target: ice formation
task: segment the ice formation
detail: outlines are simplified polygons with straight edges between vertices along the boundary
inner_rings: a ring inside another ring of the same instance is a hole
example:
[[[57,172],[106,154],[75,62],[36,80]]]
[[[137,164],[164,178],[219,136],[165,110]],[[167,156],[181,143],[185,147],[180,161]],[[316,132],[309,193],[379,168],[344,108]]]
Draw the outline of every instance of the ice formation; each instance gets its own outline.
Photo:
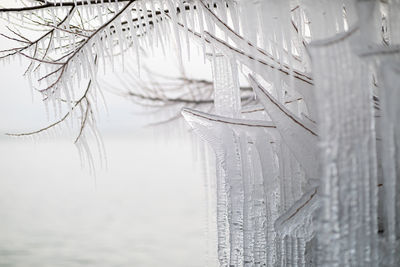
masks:
[[[216,157],[216,218],[218,259],[221,266],[400,266],[400,104],[400,0],[300,0],[260,1],[252,0],[230,1],[133,0],[89,1],[33,1],[32,6],[41,2],[50,11],[53,30],[25,49],[12,51],[33,60],[26,73],[39,80],[46,103],[55,104],[62,97],[69,103],[74,99],[74,89],[81,80],[90,81],[84,96],[76,105],[69,105],[70,118],[77,109],[82,122],[88,121],[95,134],[94,122],[90,104],[97,97],[96,82],[98,65],[115,64],[119,53],[123,65],[126,48],[134,47],[139,70],[141,48],[151,49],[158,47],[176,49],[180,61],[184,56],[191,57],[191,42],[197,43],[212,65],[214,92],[214,109],[209,113],[188,108],[181,111],[191,128],[214,150]],[[258,104],[242,102],[238,74],[243,74],[252,88]],[[77,10],[99,21],[88,23],[85,29],[76,32]],[[85,139],[85,127],[80,126],[81,148],[89,153]],[[51,61],[55,55],[62,56],[57,60]]]
[[[281,1],[239,2],[233,6],[237,9],[215,10],[201,0],[202,14],[213,21],[221,33],[208,27],[203,33],[191,35],[196,41],[202,40],[213,52],[214,97],[215,115],[187,109],[182,112],[190,127],[213,148],[217,159],[218,254],[220,266],[396,266],[400,265],[399,204],[399,130],[398,125],[399,104],[399,43],[398,39],[400,10],[398,1],[379,2],[375,1]],[[238,98],[232,90],[240,91],[232,85],[236,78],[228,64],[235,68],[237,63],[252,87],[263,110],[247,115],[248,106],[242,105],[237,108]],[[239,15],[239,26],[229,22],[229,17],[233,20]],[[222,56],[227,65],[220,65]]]

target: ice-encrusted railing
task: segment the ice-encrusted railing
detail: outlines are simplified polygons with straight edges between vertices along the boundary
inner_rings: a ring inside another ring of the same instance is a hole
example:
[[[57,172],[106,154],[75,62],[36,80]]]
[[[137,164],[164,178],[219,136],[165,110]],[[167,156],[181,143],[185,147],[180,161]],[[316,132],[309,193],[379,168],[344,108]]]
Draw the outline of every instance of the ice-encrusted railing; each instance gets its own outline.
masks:
[[[45,101],[60,111],[60,119],[50,126],[27,134],[38,134],[55,128],[68,118],[78,117],[77,144],[90,154],[85,137],[89,129],[97,136],[92,106],[100,92],[97,87],[98,65],[114,64],[119,53],[123,65],[124,52],[133,46],[139,67],[140,49],[173,46],[180,58],[186,54],[190,58],[190,41],[198,42],[204,54],[210,54],[214,84],[214,112],[208,113],[185,108],[182,113],[195,132],[213,148],[217,158],[216,192],[216,220],[219,264],[225,266],[399,266],[400,212],[400,131],[399,127],[400,1],[348,0],[214,1],[149,0],[61,1],[26,1],[30,6],[20,9],[0,9],[2,14],[18,14],[17,20],[31,22],[29,11],[38,7],[44,12],[37,18],[49,30],[35,41],[20,40],[23,46],[2,52],[7,59],[10,53],[31,59],[27,74],[36,80]],[[249,105],[241,100],[237,73],[243,73],[254,91],[258,105]],[[66,103],[68,108],[64,116],[57,107]],[[85,81],[82,94],[75,91]],[[82,15],[91,18],[82,23]],[[22,34],[14,32],[18,39]]]

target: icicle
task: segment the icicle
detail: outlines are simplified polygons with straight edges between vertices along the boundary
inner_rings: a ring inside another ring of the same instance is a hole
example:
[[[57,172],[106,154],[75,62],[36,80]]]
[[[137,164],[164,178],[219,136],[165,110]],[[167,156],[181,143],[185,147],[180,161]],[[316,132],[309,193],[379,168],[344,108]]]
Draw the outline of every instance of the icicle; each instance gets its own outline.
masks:
[[[178,29],[179,25],[178,24],[178,20],[175,12],[171,12],[171,18],[173,23],[172,25],[175,38],[175,40],[178,52],[178,57],[181,65],[183,65],[182,60],[182,50],[180,41],[180,37]],[[175,10],[175,6],[172,0],[165,0],[167,1],[167,5],[170,11],[171,10]]]
[[[375,136],[372,126],[373,120],[372,93],[368,66],[354,52],[354,44],[360,44],[356,32],[349,31],[324,41],[315,42],[311,49],[316,86],[320,89],[316,91],[316,102],[319,107],[320,123],[320,145],[323,149],[321,157],[323,172],[320,186],[322,198],[321,213],[319,219],[320,229],[319,236],[321,251],[319,266],[342,266],[349,265],[353,262],[364,265],[377,265],[377,219],[376,208],[377,190]],[[340,257],[346,251],[353,252],[347,257]],[[352,69],[351,75],[347,69]],[[330,58],[335,60],[326,60]]]
[[[114,26],[116,33],[117,31],[118,42],[120,49],[121,59],[122,69],[124,69],[124,40],[122,30],[122,23],[120,17],[116,19],[116,22]]]
[[[203,53],[204,61],[205,63],[206,61],[206,43],[204,35],[204,24],[203,13],[203,9],[201,4],[199,0],[198,2],[197,0],[196,5],[198,17],[198,21],[201,37],[202,39],[201,44]]]
[[[115,71],[114,58],[113,41],[112,27],[115,27],[112,25],[110,25],[108,29],[107,35],[108,45],[108,49],[110,52],[110,60],[113,73]]]
[[[188,60],[190,60],[190,46],[189,37],[189,33],[188,28],[189,30],[189,24],[187,20],[186,10],[186,6],[184,5],[183,1],[179,0],[179,8],[181,12],[180,12],[182,19],[182,24],[184,25],[185,31],[186,48],[187,50]]]
[[[162,22],[161,21],[157,21],[157,19],[156,19],[158,15],[156,15],[157,10],[156,9],[155,5],[154,0],[151,0],[150,3],[151,5],[152,19],[155,31],[154,33],[156,37],[157,45],[158,47],[158,41],[161,45],[164,56],[165,54],[165,50],[164,43],[163,39],[165,34],[164,35],[162,29],[161,31],[161,26]]]
[[[386,236],[387,248],[386,265],[390,266],[395,264],[397,259],[396,246],[398,246],[396,239],[400,234],[400,180],[400,143],[399,139],[400,132],[399,125],[399,106],[397,102],[400,95],[398,84],[399,77],[398,73],[398,63],[400,59],[398,52],[395,56],[391,55],[385,56],[390,58],[383,60],[379,73],[382,78],[382,96],[380,99],[382,110],[382,120],[378,125],[382,130],[382,136],[385,137],[382,141],[382,151],[383,187],[384,193],[383,197],[385,222],[384,220],[384,235]]]
[[[240,104],[240,92],[238,84],[235,80],[236,76],[235,75],[237,71],[236,68],[236,64],[232,63],[228,58],[220,54],[212,59],[213,70],[214,88],[214,101],[216,109],[217,114],[221,115],[237,117],[239,116]]]
[[[243,195],[244,199],[243,210],[243,260],[244,266],[253,266],[255,261],[254,256],[254,244],[255,226],[253,201],[254,183],[255,175],[252,168],[252,161],[250,152],[249,141],[248,137],[246,133],[242,131],[239,132],[240,140],[240,150],[242,167],[243,187]]]
[[[142,15],[141,15],[144,19],[145,28],[144,26],[143,29],[143,34],[145,35],[144,37],[148,48],[152,49],[154,55],[154,43],[153,38],[151,32],[151,28],[150,21],[148,16],[147,7],[145,2],[140,1],[138,4],[142,11]]]

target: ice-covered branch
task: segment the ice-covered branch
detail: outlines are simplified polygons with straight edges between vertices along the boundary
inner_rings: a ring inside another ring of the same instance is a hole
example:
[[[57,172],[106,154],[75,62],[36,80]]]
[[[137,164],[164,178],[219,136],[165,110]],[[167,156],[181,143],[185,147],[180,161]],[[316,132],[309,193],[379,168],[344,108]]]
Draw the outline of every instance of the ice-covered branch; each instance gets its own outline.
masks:
[[[42,4],[23,7],[7,8],[0,8],[0,13],[13,12],[34,11],[41,10],[41,9],[69,7],[75,7],[87,5],[101,5],[122,2],[127,2],[131,0],[101,0],[103,1],[98,0],[68,1],[62,1],[64,0],[59,1],[55,0],[54,2],[50,1],[46,1],[44,0],[42,1],[35,1]]]
[[[313,188],[307,192],[298,200],[293,204],[291,208],[280,216],[275,222],[274,226],[278,234],[282,236],[299,236],[306,239],[308,242],[315,233],[314,225],[312,225],[312,221],[316,211],[319,206],[319,202],[317,192],[317,188]]]
[[[182,109],[182,114],[189,114],[192,116],[199,117],[203,119],[218,123],[242,127],[247,127],[266,128],[270,128],[275,129],[276,127],[272,122],[256,120],[252,120],[238,119],[225,117],[206,113],[187,108]]]
[[[26,136],[35,135],[40,133],[51,129],[59,125],[65,121],[68,117],[73,116],[71,115],[78,107],[84,110],[85,110],[84,115],[81,119],[80,127],[79,129],[79,133],[75,139],[74,143],[76,143],[79,139],[86,125],[86,122],[89,115],[92,111],[91,110],[90,103],[88,97],[89,90],[91,85],[91,80],[90,80],[84,93],[77,101],[74,101],[70,111],[66,112],[64,116],[62,116],[62,118],[55,122],[47,126],[35,131],[19,133],[6,133],[6,135],[19,137],[20,136]]]

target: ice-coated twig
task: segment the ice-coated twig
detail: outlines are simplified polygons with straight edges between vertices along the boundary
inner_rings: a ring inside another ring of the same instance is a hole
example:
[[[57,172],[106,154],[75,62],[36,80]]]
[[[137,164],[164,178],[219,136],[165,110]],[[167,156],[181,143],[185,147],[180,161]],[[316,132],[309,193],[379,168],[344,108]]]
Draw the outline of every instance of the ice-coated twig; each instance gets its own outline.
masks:
[[[103,1],[97,0],[88,0],[76,1],[78,0],[70,1],[65,1],[61,0],[61,1],[54,0],[54,3],[53,1],[41,0],[37,0],[35,1],[42,4],[40,4],[31,6],[12,8],[0,8],[0,13],[13,12],[35,11],[43,9],[53,8],[74,7],[88,5],[100,5],[110,3],[125,2],[130,1],[132,0],[107,0]]]
[[[88,96],[89,90],[91,86],[91,80],[87,83],[87,87],[84,93],[81,98],[74,102],[74,105],[72,106],[70,111],[66,112],[66,113],[62,118],[55,122],[47,126],[35,131],[20,133],[6,133],[6,135],[19,137],[20,136],[28,136],[38,134],[45,131],[49,130],[65,121],[71,114],[73,111],[79,107],[86,109],[85,110],[84,114],[85,114],[81,120],[78,136],[75,139],[74,143],[75,143],[79,140],[86,125],[87,118],[91,112],[90,103],[88,99]],[[82,106],[83,102],[84,101],[85,101],[85,105],[84,107]]]
[[[282,236],[298,236],[304,238],[308,241],[313,233],[309,233],[310,229],[308,229],[313,227],[305,224],[311,224],[314,215],[319,206],[318,196],[317,192],[318,188],[316,187],[304,193],[302,197],[298,200],[285,212],[275,221],[274,226],[277,233]]]
[[[219,123],[225,124],[242,127],[246,127],[267,128],[276,129],[276,127],[272,122],[257,120],[238,119],[234,118],[225,117],[217,115],[210,114],[203,112],[187,108],[185,108],[181,110],[183,114],[189,113],[193,116],[199,117],[204,119],[207,120]]]

